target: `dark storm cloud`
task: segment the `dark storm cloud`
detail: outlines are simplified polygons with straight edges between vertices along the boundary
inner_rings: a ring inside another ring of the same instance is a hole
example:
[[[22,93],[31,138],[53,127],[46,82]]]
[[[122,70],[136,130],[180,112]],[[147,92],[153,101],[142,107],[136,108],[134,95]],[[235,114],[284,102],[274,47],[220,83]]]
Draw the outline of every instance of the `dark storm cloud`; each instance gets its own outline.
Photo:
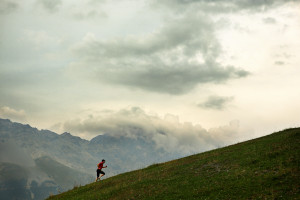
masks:
[[[189,15],[181,19],[172,21],[168,21],[162,29],[140,37],[135,37],[117,38],[107,41],[102,41],[94,39],[88,40],[81,44],[77,50],[78,53],[85,56],[89,59],[94,60],[102,60],[104,58],[119,58],[139,56],[146,56],[156,54],[162,54],[168,51],[172,50],[176,51],[176,47],[182,49],[184,55],[192,55],[200,51],[205,54],[205,57],[212,56],[216,57],[219,53],[220,47],[213,34],[213,26],[209,23],[209,19],[201,18],[205,16]]]
[[[0,14],[8,14],[16,10],[17,10],[18,6],[18,4],[14,1],[4,0],[0,0]]]
[[[289,2],[295,2],[299,0],[153,0],[153,4],[157,6],[159,6],[163,5],[176,10],[179,10],[183,8],[194,9],[201,9],[205,12],[210,13],[208,12],[217,13],[225,13],[229,12],[246,10],[258,12],[256,11],[262,11],[271,7],[277,6]]]
[[[118,38],[107,41],[100,41],[91,35],[86,37],[83,41],[74,48],[75,55],[81,58],[79,62],[73,64],[73,67],[82,70],[91,72],[96,79],[110,83],[133,87],[154,92],[173,94],[177,95],[189,92],[199,84],[204,83],[221,83],[233,78],[240,78],[249,75],[247,71],[231,66],[223,66],[215,61],[221,53],[221,47],[214,34],[214,27],[209,18],[202,15],[192,14],[188,14],[179,19],[166,21],[165,25],[161,29],[146,35],[135,37],[131,36],[123,38]],[[197,59],[201,59],[200,63]]]
[[[113,74],[107,73],[107,77],[103,77],[109,82],[139,88],[150,91],[178,95],[186,93],[195,88],[198,84],[209,83],[220,83],[232,78],[239,78],[248,75],[248,72],[238,69],[231,67],[227,67],[223,68],[216,64],[215,66],[211,65],[194,66],[188,65],[184,66],[172,67],[160,65],[160,67],[152,66],[145,67],[145,70],[141,71],[131,71],[127,72],[123,70],[119,70],[118,75],[115,71],[114,75],[116,78],[110,76]]]
[[[230,102],[235,98],[232,97],[228,97],[214,96],[210,96],[205,102],[198,104],[198,106],[206,109],[210,109],[223,110],[228,104]]]
[[[179,123],[178,118],[171,115],[166,115],[164,119],[146,114],[140,107],[133,107],[129,109],[126,109],[111,113],[105,116],[90,117],[83,120],[72,120],[64,123],[64,130],[76,133],[83,133],[94,136],[101,134],[107,134],[116,137],[122,136],[132,138],[138,138],[155,142],[158,148],[162,148],[170,152],[179,152],[188,154],[214,148],[231,143],[238,134],[239,125],[238,122],[232,122],[228,125],[219,127],[213,129],[207,130],[198,125],[194,125],[190,123]]]

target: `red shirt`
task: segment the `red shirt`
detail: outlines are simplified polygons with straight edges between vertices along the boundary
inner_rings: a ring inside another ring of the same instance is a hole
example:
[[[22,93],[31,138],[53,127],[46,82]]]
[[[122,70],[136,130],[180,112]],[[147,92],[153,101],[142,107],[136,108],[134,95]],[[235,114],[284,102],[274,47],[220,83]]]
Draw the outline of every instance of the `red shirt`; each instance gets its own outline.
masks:
[[[98,169],[102,170],[101,169],[103,168],[103,164],[105,163],[101,162],[98,164]]]

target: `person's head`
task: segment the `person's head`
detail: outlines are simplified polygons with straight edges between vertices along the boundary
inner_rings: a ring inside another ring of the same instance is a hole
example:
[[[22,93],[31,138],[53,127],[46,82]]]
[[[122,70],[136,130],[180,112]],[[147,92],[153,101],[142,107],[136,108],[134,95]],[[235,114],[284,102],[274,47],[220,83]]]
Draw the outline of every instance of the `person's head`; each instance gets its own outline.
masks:
[[[105,163],[105,161],[106,160],[102,159],[102,162]]]

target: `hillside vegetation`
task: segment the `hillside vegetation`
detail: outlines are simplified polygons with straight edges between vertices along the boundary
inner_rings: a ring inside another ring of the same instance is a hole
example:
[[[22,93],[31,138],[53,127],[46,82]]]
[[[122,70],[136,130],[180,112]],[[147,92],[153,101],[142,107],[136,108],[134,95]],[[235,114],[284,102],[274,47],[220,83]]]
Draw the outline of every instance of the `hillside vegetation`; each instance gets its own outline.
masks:
[[[165,199],[274,199],[300,199],[299,182],[300,184],[299,169],[300,147],[300,128],[294,128],[275,133],[256,139],[207,152],[164,163],[151,165],[147,168],[126,173],[115,176],[96,183],[92,183],[81,187],[76,187],[72,190],[58,195],[49,197],[50,200],[59,199]]]

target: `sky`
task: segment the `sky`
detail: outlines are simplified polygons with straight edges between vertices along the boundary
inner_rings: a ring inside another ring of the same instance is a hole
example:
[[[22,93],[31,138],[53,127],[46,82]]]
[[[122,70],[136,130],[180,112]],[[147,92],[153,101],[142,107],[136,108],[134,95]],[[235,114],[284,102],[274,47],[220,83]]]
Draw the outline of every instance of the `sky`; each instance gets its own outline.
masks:
[[[182,145],[183,151],[189,151],[193,146],[204,145],[205,138],[215,138],[206,142],[213,147],[257,137],[287,128],[300,126],[300,76],[300,1],[294,0],[175,0],[84,0],[77,2],[70,0],[0,0],[0,117],[61,133],[66,131],[86,139],[90,139],[100,134],[126,135],[130,137],[148,136],[158,144],[173,147]]]

